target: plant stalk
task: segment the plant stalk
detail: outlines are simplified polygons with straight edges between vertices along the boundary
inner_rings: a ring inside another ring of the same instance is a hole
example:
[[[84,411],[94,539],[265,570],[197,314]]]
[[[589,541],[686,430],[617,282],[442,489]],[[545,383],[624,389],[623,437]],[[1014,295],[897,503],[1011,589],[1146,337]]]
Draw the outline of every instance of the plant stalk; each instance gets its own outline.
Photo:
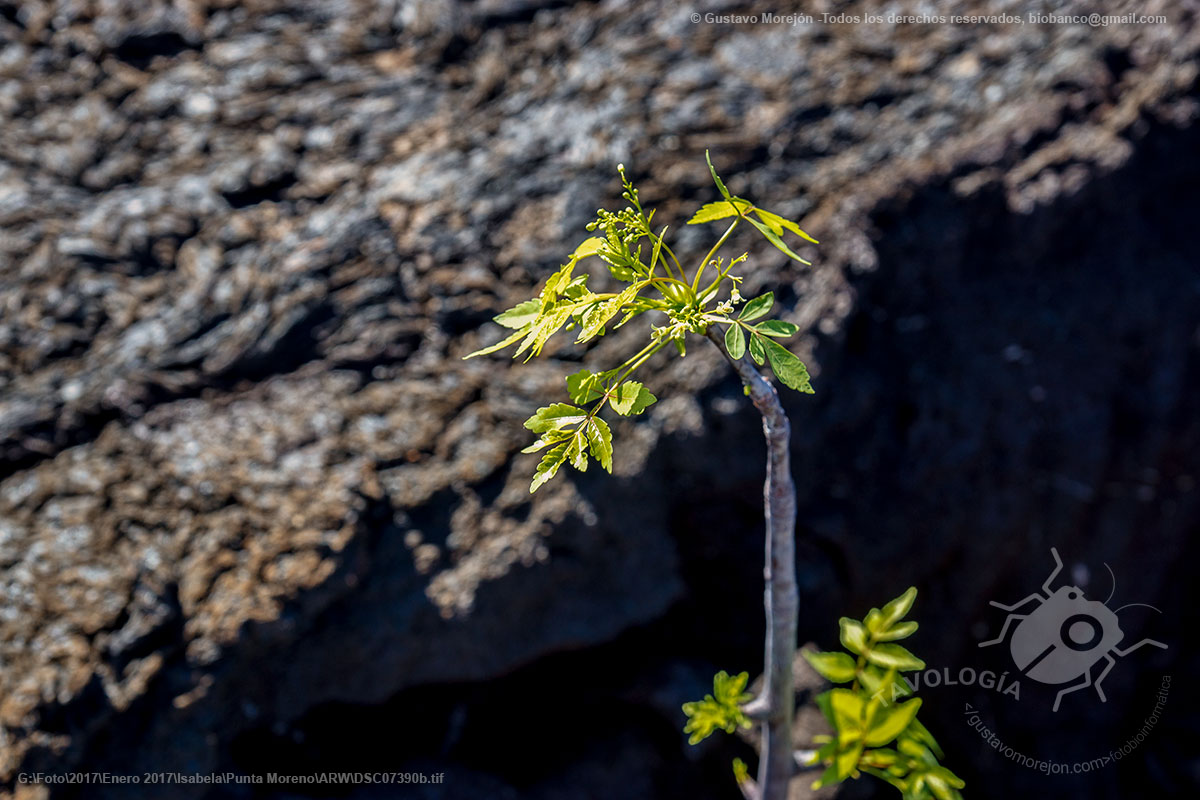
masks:
[[[755,367],[748,356],[732,360],[712,326],[705,334],[725,356],[748,390],[752,402],[762,417],[768,453],[764,498],[766,529],[764,602],[766,618],[763,691],[754,705],[765,706],[757,784],[758,795],[763,800],[786,800],[790,781],[796,771],[791,738],[795,700],[792,669],[796,648],[798,609],[794,538],[796,511],[795,488],[789,467],[790,424],[774,387]]]

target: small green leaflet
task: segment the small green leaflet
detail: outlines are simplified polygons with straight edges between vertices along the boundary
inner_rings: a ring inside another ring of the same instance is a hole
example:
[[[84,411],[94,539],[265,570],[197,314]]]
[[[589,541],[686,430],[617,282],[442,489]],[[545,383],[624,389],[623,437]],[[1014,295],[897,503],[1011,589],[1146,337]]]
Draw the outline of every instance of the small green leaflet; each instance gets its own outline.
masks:
[[[865,737],[865,745],[872,747],[879,747],[892,741],[903,732],[914,719],[922,703],[920,697],[905,702],[896,704],[886,708],[881,707],[876,711]]]
[[[706,161],[709,167],[713,179],[721,195],[728,201],[732,200],[731,196],[722,181],[718,176],[712,163],[708,152],[706,149]]]
[[[550,311],[537,319],[531,326],[527,335],[513,355],[514,358],[529,349],[527,360],[540,353],[546,341],[568,321],[574,308],[574,304],[565,304],[554,308]]]
[[[767,320],[755,326],[755,330],[764,335],[776,337],[787,337],[796,333],[799,328],[795,324],[781,320]]]
[[[904,617],[912,608],[918,593],[916,587],[910,587],[903,594],[889,602],[882,609],[882,614],[885,626],[890,626]]]
[[[750,728],[751,724],[739,707],[753,698],[751,694],[744,692],[748,679],[748,673],[743,672],[736,676],[730,676],[724,670],[714,675],[714,691],[702,700],[683,704],[683,710],[688,719],[683,732],[690,734],[689,744],[697,744],[717,730],[733,733],[738,728]]]
[[[610,372],[593,373],[586,369],[582,369],[578,372],[568,376],[566,380],[568,387],[568,392],[573,402],[582,404],[591,402],[602,397],[604,392],[603,383],[609,376]]]
[[[541,311],[541,302],[536,299],[530,299],[519,304],[493,317],[493,321],[507,328],[516,329],[522,328],[536,319]]]
[[[801,229],[797,224],[783,217],[756,207],[753,212],[778,236],[781,236],[784,229],[788,230],[814,244],[819,244],[819,242]]]
[[[876,640],[884,642],[907,638],[917,631],[918,627],[918,623],[914,621],[904,621],[896,624],[886,631],[882,632],[876,634]]]
[[[811,263],[797,255],[790,249],[776,233],[763,223],[746,216],[747,221],[760,231],[768,240],[772,244],[778,249],[789,257],[804,264],[811,265]]]
[[[766,341],[762,336],[754,332],[750,336],[748,349],[751,356],[755,363],[761,366],[764,362],[765,358],[765,354],[762,342]]]
[[[776,376],[789,388],[806,393],[813,393],[807,368],[800,359],[775,341],[755,336],[756,339],[761,339],[767,357]]]
[[[616,296],[595,305],[584,316],[584,323],[586,327],[580,333],[576,343],[583,343],[598,335],[609,321],[635,298],[640,290],[645,286],[646,282],[638,282],[629,286]]]
[[[744,355],[746,348],[745,337],[741,325],[735,322],[730,325],[725,334],[725,344],[731,358],[735,359],[740,359]]]
[[[529,331],[531,326],[527,326],[496,343],[488,347],[473,352],[463,357],[466,360],[478,356],[490,354],[511,345],[526,336]]]
[[[914,655],[901,645],[890,643],[881,643],[876,645],[865,655],[868,661],[881,667],[906,671],[921,670],[925,668],[925,662]]]
[[[855,661],[848,654],[839,652],[814,652],[803,651],[804,657],[820,675],[834,683],[845,683],[855,679],[857,671]]]
[[[586,471],[588,464],[586,446],[587,448],[587,441],[586,432],[582,426],[572,433],[567,449],[566,456],[574,468],[582,472]]]
[[[580,244],[576,249],[571,256],[571,260],[579,260],[597,254],[605,246],[605,240],[599,237],[590,237]]]
[[[738,198],[727,201],[717,201],[703,205],[688,222],[689,225],[705,223],[733,216],[735,216],[753,207],[748,201]]]
[[[738,319],[748,322],[763,316],[767,314],[772,308],[774,301],[773,292],[768,292],[747,302],[739,314]]]
[[[532,417],[526,420],[524,426],[532,432],[539,434],[577,424],[583,421],[587,415],[585,411],[572,405],[563,403],[557,403],[546,407],[539,408]]]
[[[535,472],[530,488],[530,493],[534,492],[542,485],[553,477],[566,459],[566,453],[569,443],[565,441],[546,452],[542,458]]]
[[[863,624],[849,617],[844,617],[839,620],[840,632],[840,641],[847,650],[862,655],[867,645],[867,634]]]
[[[611,442],[611,431],[606,422],[598,417],[593,417],[588,421],[586,433],[591,453],[607,472],[612,473],[612,462],[613,450]]]
[[[657,398],[645,388],[643,384],[636,381],[627,381],[617,387],[610,398],[610,405],[614,410],[623,415],[636,415],[642,413],[647,407],[655,402]]]

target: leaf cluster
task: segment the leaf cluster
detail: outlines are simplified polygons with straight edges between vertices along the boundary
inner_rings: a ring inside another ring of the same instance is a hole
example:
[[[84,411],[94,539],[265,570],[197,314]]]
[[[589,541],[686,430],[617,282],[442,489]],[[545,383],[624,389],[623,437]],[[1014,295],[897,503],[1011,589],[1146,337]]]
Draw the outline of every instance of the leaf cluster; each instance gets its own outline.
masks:
[[[803,653],[816,672],[838,686],[818,696],[815,700],[835,733],[821,738],[812,763],[827,766],[814,788],[836,784],[848,778],[858,778],[862,772],[873,775],[895,786],[906,800],[962,800],[963,781],[938,762],[944,754],[931,734],[916,718],[922,702],[920,698],[903,699],[913,692],[900,675],[904,672],[925,669],[925,663],[897,642],[916,633],[918,623],[904,620],[916,598],[917,590],[911,586],[905,593],[880,608],[873,608],[862,621],[844,617],[840,621],[840,641],[847,652]]]
[[[747,729],[751,727],[751,722],[740,707],[751,700],[753,695],[744,691],[748,681],[748,673],[743,672],[735,676],[728,675],[724,670],[714,675],[714,691],[702,700],[685,703],[682,708],[688,719],[683,732],[689,734],[689,744],[695,745],[718,730],[733,734],[738,728]]]
[[[571,404],[557,403],[540,408],[524,424],[539,438],[522,452],[543,452],[529,489],[534,492],[567,464],[583,472],[592,458],[611,473],[613,456],[611,428],[598,414],[606,406],[621,416],[642,414],[657,398],[630,375],[669,343],[684,357],[688,334],[706,335],[711,325],[725,325],[725,344],[731,358],[740,359],[747,353],[759,366],[769,363],[776,377],[786,386],[802,392],[813,392],[804,362],[776,340],[795,335],[798,326],[780,319],[763,319],[775,305],[771,291],[745,303],[738,290],[743,277],[731,271],[746,261],[747,253],[726,261],[718,252],[741,222],[747,222],[790,258],[806,263],[782,239],[785,231],[815,243],[796,223],[730,194],[709,160],[709,171],[723,199],[703,206],[689,221],[690,225],[731,218],[731,224],[690,276],[665,239],[667,228],[653,229],[654,212],[642,209],[638,192],[618,164],[626,206],[616,211],[601,208],[586,229],[595,234],[580,243],[561,267],[548,277],[539,294],[497,315],[493,321],[512,332],[498,342],[469,354],[466,358],[484,355],[515,345],[514,356],[537,357],[556,332],[576,330],[576,344],[587,344],[647,312],[654,312],[662,323],[650,326],[648,344],[615,367],[595,373],[585,369],[566,377]],[[589,286],[590,273],[575,274],[578,265],[591,257],[602,261],[610,277],[623,286],[619,291],[595,292]],[[702,278],[711,267],[716,275],[702,288]]]

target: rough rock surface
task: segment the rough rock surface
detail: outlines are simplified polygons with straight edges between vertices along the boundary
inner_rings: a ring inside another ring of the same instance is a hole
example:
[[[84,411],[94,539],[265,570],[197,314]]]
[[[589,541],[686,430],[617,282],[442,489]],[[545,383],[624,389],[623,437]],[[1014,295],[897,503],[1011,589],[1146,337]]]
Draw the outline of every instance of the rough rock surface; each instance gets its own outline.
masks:
[[[616,201],[613,165],[621,160],[667,222],[713,196],[702,158],[707,147],[735,190],[797,217],[824,242],[807,270],[752,242],[746,287],[774,286],[818,383],[816,399],[793,399],[805,637],[828,638],[831,620],[917,582],[925,592],[931,656],[957,664],[995,620],[986,602],[1040,585],[1050,544],[1089,564],[1116,563],[1128,602],[1152,602],[1178,627],[1193,607],[1200,468],[1200,292],[1191,242],[1200,137],[1196,124],[1199,33],[1194,10],[1156,1],[1107,10],[1168,15],[1168,25],[693,25],[690,12],[754,13],[736,4],[333,2],[0,2],[0,785],[22,797],[44,792],[14,783],[19,770],[280,768],[261,753],[311,737],[322,719],[363,724],[377,706],[443,732],[412,764],[452,773],[446,796],[581,797],[578,786],[613,784],[608,796],[656,797],[688,785],[676,709],[711,673],[708,660],[753,658],[758,634],[758,424],[713,351],[662,361],[654,413],[618,430],[618,478],[568,476],[530,498],[522,421],[544,398],[560,396],[562,367],[583,355],[565,344],[540,364],[458,360],[498,334],[489,316],[524,297],[576,242],[596,207]],[[1116,797],[1124,781],[1153,780],[1161,797],[1194,785],[1200,766],[1177,742],[1193,723],[1182,686],[1174,719],[1121,779],[1079,778],[1061,796]],[[485,757],[486,713],[548,715],[558,725],[534,747],[547,763],[531,773]],[[1134,713],[1113,702],[1082,737],[1059,733],[1065,751],[1098,751]],[[575,702],[604,721],[579,751],[553,749],[579,719],[558,710]],[[1152,663],[1181,676],[1197,670],[1196,645],[1157,628],[1172,648]],[[969,779],[1004,766],[966,735],[954,748]],[[539,677],[542,705],[508,709],[473,684],[513,692]],[[976,798],[1032,791],[1036,772],[977,782]],[[589,674],[587,660],[549,654],[591,648],[632,677]],[[995,710],[1027,741],[1046,715]],[[640,335],[631,328],[582,357],[602,360]],[[1149,661],[1113,672],[1112,692],[1142,679]],[[680,228],[677,251],[699,249],[705,232]],[[722,796],[720,771],[689,796]],[[203,788],[174,786],[160,796],[203,796]],[[997,12],[966,1],[943,13]],[[903,10],[852,2],[838,12]],[[955,732],[957,705],[938,720]]]

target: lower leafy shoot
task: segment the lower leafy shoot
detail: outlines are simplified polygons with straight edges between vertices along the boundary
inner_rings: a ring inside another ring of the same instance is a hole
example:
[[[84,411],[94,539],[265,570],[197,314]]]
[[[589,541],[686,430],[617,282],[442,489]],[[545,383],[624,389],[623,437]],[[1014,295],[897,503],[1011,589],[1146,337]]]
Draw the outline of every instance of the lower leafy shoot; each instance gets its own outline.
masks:
[[[689,743],[695,745],[718,730],[733,734],[738,728],[749,729],[751,724],[741,707],[752,699],[753,695],[745,692],[749,673],[743,672],[734,677],[721,670],[714,678],[714,691],[702,700],[683,704],[683,710],[688,719],[683,732],[690,734]]]
[[[915,697],[900,673],[924,669],[925,663],[895,641],[909,637],[917,630],[917,622],[904,620],[917,595],[914,587],[880,609],[872,609],[864,620],[840,619],[840,641],[848,652],[803,653],[817,673],[838,686],[817,696],[816,702],[834,733],[814,738],[817,749],[806,752],[803,768],[825,768],[813,789],[833,785],[866,773],[885,781],[900,790],[903,800],[962,800],[963,781],[938,762],[944,755],[935,738],[916,718],[923,701]],[[689,743],[695,744],[719,729],[730,733],[751,726],[742,708],[753,696],[744,692],[747,673],[732,677],[721,671],[714,679],[714,693],[703,700],[683,705],[688,721],[683,732],[690,734]],[[734,763],[735,777],[741,784],[749,773],[740,759]]]
[[[827,767],[813,788],[836,784],[866,772],[895,786],[906,800],[960,800],[964,782],[938,763],[943,754],[936,740],[916,718],[922,702],[919,698],[903,699],[913,693],[899,673],[924,669],[925,663],[895,641],[909,637],[917,631],[917,622],[903,620],[914,603],[918,590],[912,588],[880,609],[872,609],[861,622],[847,617],[840,620],[840,641],[848,652],[807,653],[803,654],[817,672],[834,684],[849,684],[848,688],[834,688],[818,696],[815,700],[835,734],[820,738],[812,762]]]

